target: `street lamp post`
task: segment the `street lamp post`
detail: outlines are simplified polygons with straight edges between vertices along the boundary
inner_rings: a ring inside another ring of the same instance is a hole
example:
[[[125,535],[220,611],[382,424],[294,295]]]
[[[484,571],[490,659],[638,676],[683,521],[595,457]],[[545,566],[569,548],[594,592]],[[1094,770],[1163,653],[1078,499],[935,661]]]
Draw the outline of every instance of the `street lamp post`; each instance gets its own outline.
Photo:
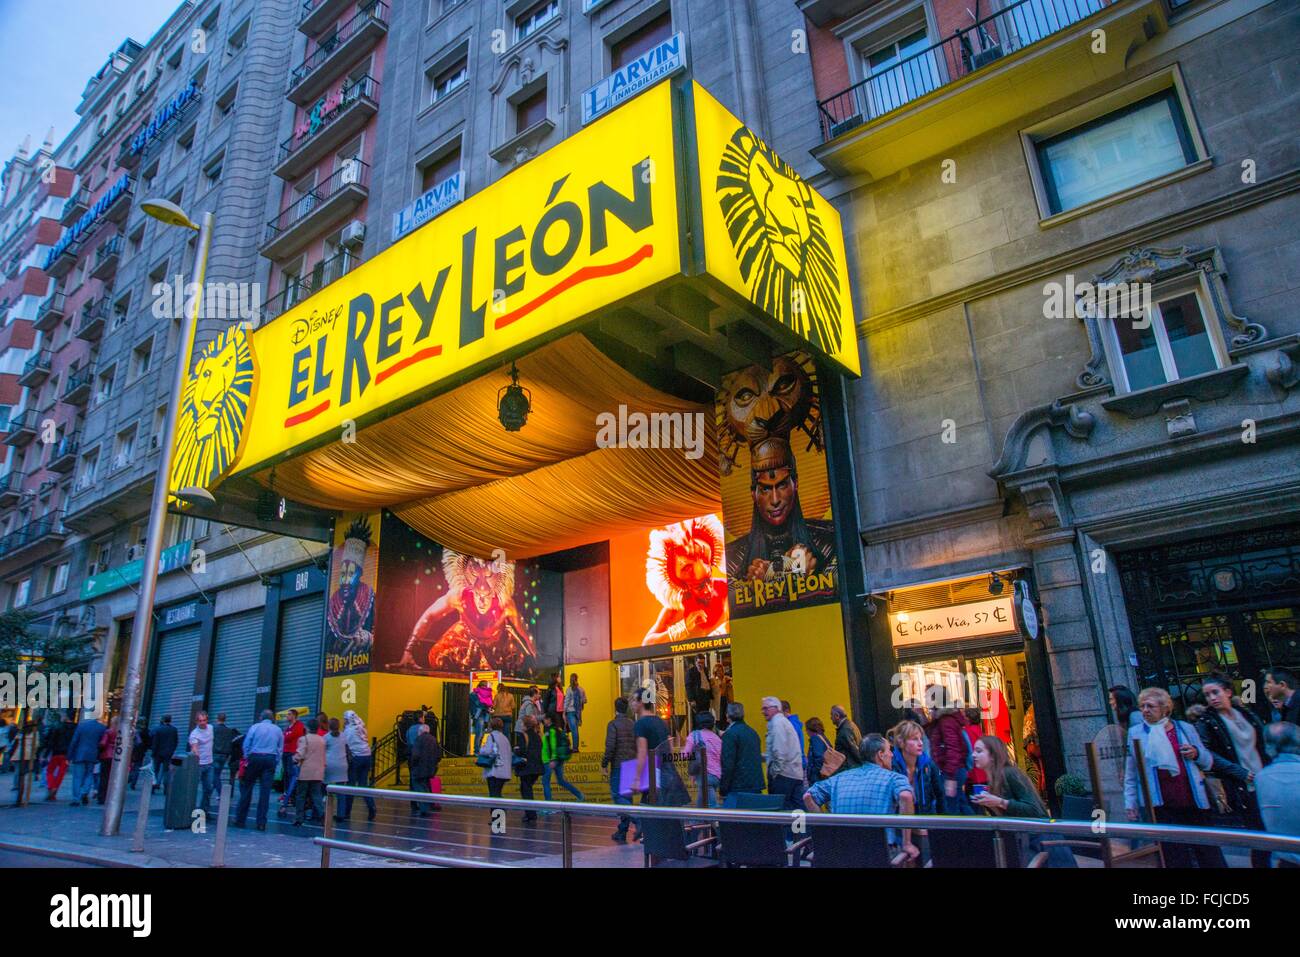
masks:
[[[174,203],[158,200],[146,200],[140,204],[144,212],[163,223],[199,231],[194,271],[198,292],[194,297],[194,307],[183,315],[177,360],[167,410],[153,492],[137,605],[126,666],[126,675],[111,772],[105,803],[101,835],[112,836],[118,834],[126,795],[135,728],[139,714],[144,665],[151,631],[159,564],[161,555],[180,399],[188,371],[203,293],[213,217],[210,212],[204,214],[201,226],[194,223]]]

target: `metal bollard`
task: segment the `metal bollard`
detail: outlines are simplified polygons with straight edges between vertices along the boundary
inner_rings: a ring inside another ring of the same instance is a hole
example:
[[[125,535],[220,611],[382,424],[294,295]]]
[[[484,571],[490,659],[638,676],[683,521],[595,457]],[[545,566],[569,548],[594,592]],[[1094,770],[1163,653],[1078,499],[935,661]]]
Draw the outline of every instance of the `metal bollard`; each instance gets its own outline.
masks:
[[[323,823],[324,837],[328,840],[334,838],[334,818],[337,811],[337,796],[327,788],[325,806],[325,819]],[[321,867],[328,869],[330,865],[330,848],[324,844],[321,849]]]
[[[228,829],[228,819],[233,792],[231,784],[227,782],[222,784],[219,801],[217,829],[212,862],[212,867],[224,867],[224,852]]]
[[[144,852],[144,841],[151,801],[154,782],[154,773],[151,766],[142,768],[138,784],[141,791],[136,824],[130,850],[135,853]],[[146,772],[149,778],[145,782]]]

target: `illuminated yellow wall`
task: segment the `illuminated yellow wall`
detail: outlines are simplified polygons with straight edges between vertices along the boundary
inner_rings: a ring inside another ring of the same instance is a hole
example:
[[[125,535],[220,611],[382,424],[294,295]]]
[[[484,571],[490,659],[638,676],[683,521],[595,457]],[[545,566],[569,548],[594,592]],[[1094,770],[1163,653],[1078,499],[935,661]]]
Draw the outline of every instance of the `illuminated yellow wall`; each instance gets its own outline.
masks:
[[[325,678],[322,685],[322,708],[329,716],[341,718],[345,710],[355,711],[367,725],[367,730],[371,730],[371,718],[369,712],[370,686],[372,677],[368,672],[351,675]]]
[[[442,716],[444,679],[429,677],[375,672],[370,675],[370,713],[368,720],[373,734],[380,736],[392,729],[394,723],[401,711],[417,709],[422,704],[429,705],[441,720]]]
[[[761,732],[764,726],[760,705],[762,697],[772,695],[791,702],[792,710],[804,720],[817,715],[829,728],[829,710],[834,703],[849,709],[849,693],[841,611],[839,604],[825,604],[820,606],[732,620],[732,671],[736,700],[745,706],[747,724]]]
[[[613,702],[618,693],[618,666],[610,661],[565,665],[565,680],[567,688],[569,674],[577,673],[580,686],[586,691],[588,702],[583,714],[583,722],[580,731],[580,751],[595,751],[603,749],[605,727],[614,715]]]

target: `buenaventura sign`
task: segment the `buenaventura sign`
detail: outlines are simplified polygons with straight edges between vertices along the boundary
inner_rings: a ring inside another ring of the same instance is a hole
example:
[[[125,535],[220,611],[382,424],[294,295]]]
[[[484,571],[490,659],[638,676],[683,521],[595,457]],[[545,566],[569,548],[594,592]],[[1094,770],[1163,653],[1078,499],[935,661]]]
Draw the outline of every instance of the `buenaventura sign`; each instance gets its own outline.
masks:
[[[670,84],[658,83],[482,191],[445,209],[420,209],[437,217],[265,326],[217,337],[197,359],[181,401],[178,453],[171,488],[213,487],[228,475],[258,470],[285,453],[329,442],[351,422],[363,426],[385,407],[417,401],[575,326],[593,313],[667,279],[698,271],[699,263],[685,262],[680,209],[703,192],[707,269],[776,321],[851,372],[857,372],[856,342],[837,214],[788,168],[758,141],[696,84],[699,131],[680,121]],[[746,275],[751,249],[729,242],[724,216],[762,217],[767,195],[736,207],[715,186],[739,136],[755,170],[780,173],[779,189],[802,203],[792,240],[781,221],[771,225],[768,244],[785,245],[762,258],[762,276]],[[703,191],[686,183],[695,170],[679,166],[678,157],[692,157],[691,138],[698,140]],[[772,296],[797,291],[806,296],[814,311],[784,310]]]

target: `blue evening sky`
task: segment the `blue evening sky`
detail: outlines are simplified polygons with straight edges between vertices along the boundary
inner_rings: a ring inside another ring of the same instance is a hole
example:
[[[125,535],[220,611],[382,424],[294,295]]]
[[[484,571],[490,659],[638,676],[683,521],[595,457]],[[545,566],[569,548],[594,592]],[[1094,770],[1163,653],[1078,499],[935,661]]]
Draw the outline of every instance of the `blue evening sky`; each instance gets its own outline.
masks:
[[[4,92],[0,97],[0,164],[11,158],[26,135],[31,134],[31,149],[37,150],[51,124],[54,128],[54,144],[58,144],[73,128],[78,119],[75,110],[88,80],[128,36],[144,44],[179,5],[179,0],[0,0],[0,87]]]

